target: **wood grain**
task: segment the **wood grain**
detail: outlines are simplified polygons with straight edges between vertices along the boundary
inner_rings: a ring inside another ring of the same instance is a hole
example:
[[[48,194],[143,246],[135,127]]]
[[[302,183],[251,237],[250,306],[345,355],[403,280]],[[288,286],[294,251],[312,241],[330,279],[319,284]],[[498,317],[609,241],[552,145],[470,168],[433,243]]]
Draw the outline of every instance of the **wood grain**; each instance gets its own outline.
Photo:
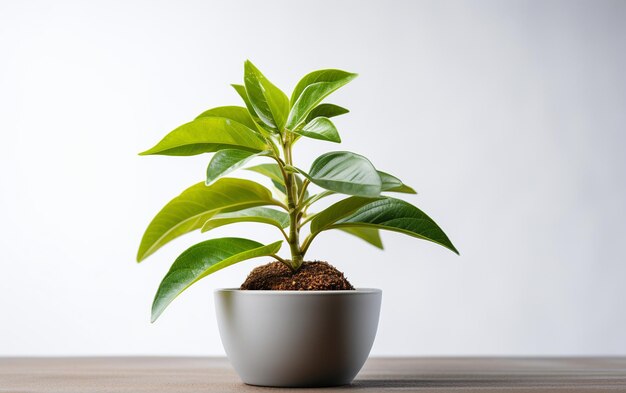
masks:
[[[248,386],[241,383],[226,359],[221,358],[161,357],[96,357],[92,358],[0,358],[0,392],[23,393],[61,392],[65,393],[118,392],[169,392],[188,393],[195,392],[212,393],[279,391],[284,392],[330,392],[352,390],[362,392],[468,392],[493,391],[536,392],[626,392],[626,358],[380,358],[370,359],[353,384],[349,386],[326,389],[276,389]]]

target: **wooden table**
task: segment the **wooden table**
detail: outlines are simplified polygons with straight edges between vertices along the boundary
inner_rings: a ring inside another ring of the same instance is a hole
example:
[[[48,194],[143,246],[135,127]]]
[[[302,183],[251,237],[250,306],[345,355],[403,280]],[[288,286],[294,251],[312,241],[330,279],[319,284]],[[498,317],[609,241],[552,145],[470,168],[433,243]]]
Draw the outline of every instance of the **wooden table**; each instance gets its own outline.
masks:
[[[174,392],[181,393],[196,392],[211,393],[280,391],[308,393],[341,391],[378,392],[462,392],[499,391],[530,392],[626,392],[626,358],[378,358],[370,359],[353,384],[345,387],[321,389],[277,389],[249,386],[242,384],[225,358],[160,357],[95,357],[91,358],[0,358],[0,392],[22,393],[59,392],[67,393],[116,392]]]

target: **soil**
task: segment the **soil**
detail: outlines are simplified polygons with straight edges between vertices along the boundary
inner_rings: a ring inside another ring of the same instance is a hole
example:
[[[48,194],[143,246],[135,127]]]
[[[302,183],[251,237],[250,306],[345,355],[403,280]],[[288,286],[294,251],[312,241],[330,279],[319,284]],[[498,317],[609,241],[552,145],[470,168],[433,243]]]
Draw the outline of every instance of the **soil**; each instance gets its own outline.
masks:
[[[318,261],[304,262],[298,271],[294,272],[284,263],[277,261],[254,268],[240,288],[240,289],[245,290],[354,290],[354,288],[344,276],[344,274],[331,265],[326,262]]]

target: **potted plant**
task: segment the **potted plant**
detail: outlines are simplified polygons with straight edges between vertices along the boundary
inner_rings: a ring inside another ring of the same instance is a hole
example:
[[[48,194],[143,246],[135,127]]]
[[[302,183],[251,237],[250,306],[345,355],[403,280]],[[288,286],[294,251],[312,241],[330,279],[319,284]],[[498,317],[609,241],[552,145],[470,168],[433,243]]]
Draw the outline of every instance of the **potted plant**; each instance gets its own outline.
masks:
[[[341,141],[337,130],[330,118],[347,113],[347,109],[322,101],[330,94],[355,78],[356,74],[334,69],[317,70],[300,79],[290,98],[272,83],[250,62],[246,61],[244,67],[244,85],[232,85],[246,106],[226,106],[210,109],[166,135],[161,141],[140,155],[188,156],[214,152],[207,167],[205,180],[188,188],[170,202],[154,217],[143,235],[137,257],[140,262],[170,241],[188,232],[198,230],[205,232],[224,225],[242,222],[255,222],[269,225],[284,239],[266,245],[244,238],[219,238],[204,241],[189,248],[177,258],[159,285],[152,307],[153,323],[176,297],[197,281],[225,267],[256,257],[273,257],[276,261],[253,270],[240,289],[220,289],[215,292],[216,311],[222,341],[230,361],[245,383],[269,386],[330,386],[350,383],[367,359],[377,330],[382,291],[375,289],[354,289],[341,272],[325,262],[305,262],[305,255],[318,234],[337,229],[348,233],[382,249],[379,230],[390,230],[433,242],[458,253],[446,235],[436,223],[418,208],[387,193],[416,193],[395,176],[377,169],[366,157],[347,151],[333,151],[320,155],[306,171],[297,165],[292,148],[296,142],[310,138],[336,143]],[[224,176],[259,157],[271,161],[246,168],[267,177],[274,187],[273,191],[254,181]],[[312,211],[318,201],[333,194],[346,195],[337,202],[316,213]],[[278,253],[284,241],[289,246],[290,258],[279,257]],[[313,193],[311,184],[321,189]]]

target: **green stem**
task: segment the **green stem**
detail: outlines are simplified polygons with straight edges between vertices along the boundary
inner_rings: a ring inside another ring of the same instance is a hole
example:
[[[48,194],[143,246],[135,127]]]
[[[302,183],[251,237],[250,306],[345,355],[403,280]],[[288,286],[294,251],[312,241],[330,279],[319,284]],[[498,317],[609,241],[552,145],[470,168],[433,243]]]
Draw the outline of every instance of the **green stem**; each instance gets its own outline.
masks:
[[[299,269],[303,262],[303,254],[300,247],[299,240],[299,215],[297,189],[297,185],[294,172],[282,172],[285,174],[284,178],[287,197],[287,204],[290,221],[289,234],[288,241],[291,253],[291,267],[294,271]],[[285,164],[291,166],[293,165],[292,156],[292,142],[290,134],[286,132],[283,149],[284,149]]]

